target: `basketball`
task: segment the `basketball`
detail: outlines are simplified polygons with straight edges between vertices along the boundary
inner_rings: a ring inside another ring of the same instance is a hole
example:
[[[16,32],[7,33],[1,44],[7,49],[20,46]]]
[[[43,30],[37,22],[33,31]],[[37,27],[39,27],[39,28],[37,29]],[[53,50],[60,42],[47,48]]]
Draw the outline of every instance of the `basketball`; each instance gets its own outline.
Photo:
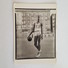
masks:
[[[32,37],[28,37],[27,39],[28,41],[32,41]]]

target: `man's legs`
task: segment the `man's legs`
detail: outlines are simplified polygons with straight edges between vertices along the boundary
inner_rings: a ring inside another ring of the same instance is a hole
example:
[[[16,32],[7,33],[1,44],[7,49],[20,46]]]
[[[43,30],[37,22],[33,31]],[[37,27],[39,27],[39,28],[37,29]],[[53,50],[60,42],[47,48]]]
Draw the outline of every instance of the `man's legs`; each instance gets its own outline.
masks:
[[[38,52],[36,57],[39,57],[40,55],[40,34],[37,39],[38,43]]]
[[[34,39],[34,44],[37,49],[38,49],[37,43],[38,37],[39,36],[35,36]]]
[[[38,37],[38,51],[40,51],[40,34]]]

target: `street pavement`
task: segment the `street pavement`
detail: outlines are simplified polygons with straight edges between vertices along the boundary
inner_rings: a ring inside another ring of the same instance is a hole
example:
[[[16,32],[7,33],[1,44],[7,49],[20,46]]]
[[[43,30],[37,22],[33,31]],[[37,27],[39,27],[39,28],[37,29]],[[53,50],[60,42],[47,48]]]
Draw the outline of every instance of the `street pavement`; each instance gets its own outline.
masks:
[[[17,58],[21,59],[22,58],[36,58],[36,56],[38,52],[37,48],[34,46],[34,38],[33,36],[32,41],[29,42],[27,39],[27,37],[26,33],[23,33],[18,36],[21,36],[17,38]],[[51,58],[55,57],[55,51],[54,38],[52,37],[43,37],[43,39],[41,41],[41,48],[40,57],[37,58]]]

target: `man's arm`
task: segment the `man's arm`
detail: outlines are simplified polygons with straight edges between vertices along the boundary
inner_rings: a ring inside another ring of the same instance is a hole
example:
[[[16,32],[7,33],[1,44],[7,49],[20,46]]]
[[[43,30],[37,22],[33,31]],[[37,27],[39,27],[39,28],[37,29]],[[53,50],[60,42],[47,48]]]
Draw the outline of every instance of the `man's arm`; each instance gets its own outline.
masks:
[[[35,23],[34,23],[30,33],[29,36],[34,32],[35,27]]]

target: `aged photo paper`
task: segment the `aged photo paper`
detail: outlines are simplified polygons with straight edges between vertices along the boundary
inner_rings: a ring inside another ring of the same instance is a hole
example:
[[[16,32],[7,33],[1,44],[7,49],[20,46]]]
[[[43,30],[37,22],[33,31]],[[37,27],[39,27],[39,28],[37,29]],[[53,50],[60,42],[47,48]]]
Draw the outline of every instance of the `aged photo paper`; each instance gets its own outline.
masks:
[[[26,62],[31,63],[36,62],[34,63],[42,62],[46,62],[44,61],[49,62],[47,61],[51,62],[56,60],[56,4],[47,4],[43,3],[41,4],[37,3],[39,4],[35,3],[37,4],[33,3],[32,4],[30,3],[13,3],[13,11],[14,27],[14,61],[17,62],[24,62],[24,63]]]

